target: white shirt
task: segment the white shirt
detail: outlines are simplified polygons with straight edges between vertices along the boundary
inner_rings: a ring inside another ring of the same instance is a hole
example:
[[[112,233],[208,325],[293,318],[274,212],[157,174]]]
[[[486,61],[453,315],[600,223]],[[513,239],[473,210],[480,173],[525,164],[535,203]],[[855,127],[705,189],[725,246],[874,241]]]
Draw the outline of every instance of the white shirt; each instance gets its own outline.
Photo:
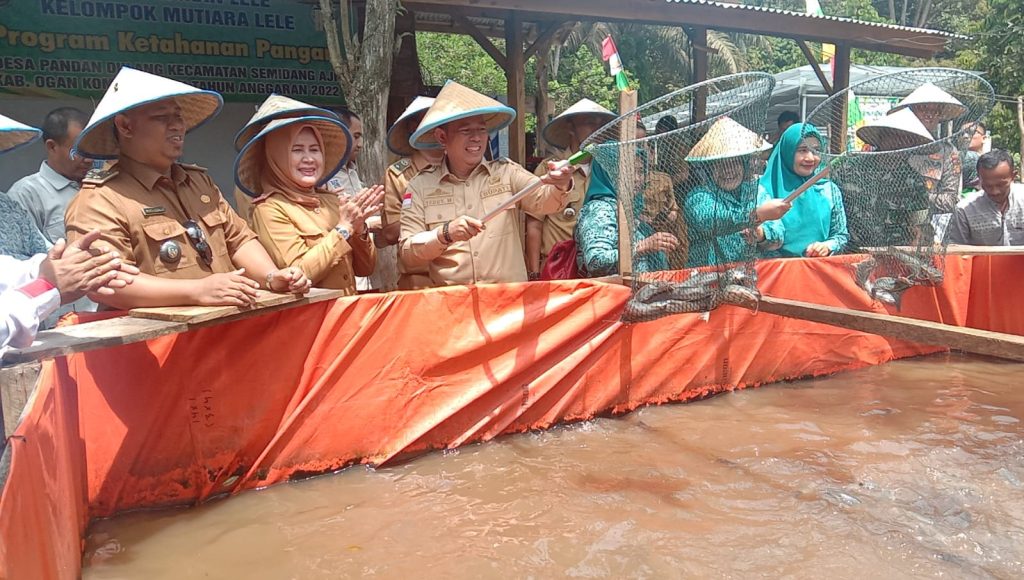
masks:
[[[80,189],[80,184],[67,178],[53,170],[44,160],[38,173],[26,176],[13,184],[7,194],[27,210],[38,228],[51,245],[65,236],[64,214],[67,206]]]
[[[38,278],[40,264],[46,256],[39,254],[27,260],[19,260],[10,256],[0,255],[0,358],[9,347],[23,348],[31,345],[34,339],[41,320],[45,319],[60,306],[60,293],[55,287],[32,297],[18,289]]]

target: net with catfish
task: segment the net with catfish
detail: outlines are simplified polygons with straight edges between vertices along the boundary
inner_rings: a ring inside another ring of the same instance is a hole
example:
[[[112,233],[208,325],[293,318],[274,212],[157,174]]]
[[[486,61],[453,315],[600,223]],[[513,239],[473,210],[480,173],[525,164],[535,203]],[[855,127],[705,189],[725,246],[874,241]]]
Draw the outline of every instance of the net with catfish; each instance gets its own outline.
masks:
[[[599,129],[583,145],[583,150],[591,154],[596,165],[591,184],[605,176],[608,186],[607,199],[591,204],[590,192],[583,213],[618,212],[618,231],[629,236],[628,243],[618,243],[621,271],[632,274],[632,296],[623,314],[624,322],[641,322],[683,312],[707,312],[726,302],[755,306],[759,299],[753,263],[759,252],[772,244],[772,235],[762,236],[766,228],[754,221],[758,195],[758,179],[769,144],[762,138],[774,78],[766,73],[741,73],[699,83],[648,102]]]
[[[969,72],[943,68],[920,68],[879,76],[855,85],[830,97],[810,113],[807,122],[828,134],[831,150],[822,153],[831,170],[829,177],[842,190],[850,239],[846,251],[868,255],[853,267],[857,282],[872,299],[898,307],[903,293],[914,286],[935,286],[942,283],[951,216],[964,188],[964,166],[977,161],[966,149],[977,125],[993,107],[993,89],[983,78]],[[874,112],[874,118],[865,119],[865,111]]]

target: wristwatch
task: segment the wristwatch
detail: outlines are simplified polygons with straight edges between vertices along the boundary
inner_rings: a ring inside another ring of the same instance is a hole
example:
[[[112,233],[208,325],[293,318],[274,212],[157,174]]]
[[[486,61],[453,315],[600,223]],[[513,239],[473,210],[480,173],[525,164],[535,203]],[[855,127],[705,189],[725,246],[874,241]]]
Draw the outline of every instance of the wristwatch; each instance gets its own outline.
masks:
[[[336,226],[335,230],[344,240],[348,241],[352,235],[349,230],[341,226]]]

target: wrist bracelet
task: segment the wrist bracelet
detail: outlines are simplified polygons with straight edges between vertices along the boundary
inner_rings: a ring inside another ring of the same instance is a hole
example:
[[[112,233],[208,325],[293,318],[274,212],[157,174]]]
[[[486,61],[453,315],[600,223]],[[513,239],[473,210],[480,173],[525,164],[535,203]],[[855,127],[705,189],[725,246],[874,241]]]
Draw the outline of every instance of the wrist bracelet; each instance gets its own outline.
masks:
[[[269,291],[273,291],[272,287],[273,271],[268,273],[265,280],[267,289]]]
[[[447,245],[451,245],[454,241],[451,237],[449,231],[449,226],[450,222],[445,222],[442,229],[442,236],[444,241]]]

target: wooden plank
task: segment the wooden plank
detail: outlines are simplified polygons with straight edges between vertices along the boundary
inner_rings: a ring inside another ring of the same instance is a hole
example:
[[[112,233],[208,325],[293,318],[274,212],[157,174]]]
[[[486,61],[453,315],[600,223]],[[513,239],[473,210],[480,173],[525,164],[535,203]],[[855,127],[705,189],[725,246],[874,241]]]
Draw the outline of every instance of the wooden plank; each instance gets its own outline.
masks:
[[[938,256],[942,254],[964,256],[985,256],[1018,255],[1024,254],[1024,246],[978,246],[954,244],[949,244],[944,250],[941,246],[927,247],[905,246],[897,246],[896,249],[909,253],[931,252]],[[886,253],[891,248],[883,247],[869,247],[860,249],[864,252],[877,253]]]
[[[41,368],[41,364],[37,362],[26,364],[0,368],[0,397],[2,401],[4,428],[4,436],[8,437],[13,433],[19,422],[23,410],[35,389],[36,384]]]
[[[506,55],[503,54],[478,27],[467,18],[457,13],[453,13],[451,16],[453,22],[459,29],[473,38],[478,44],[498,65],[503,70],[508,71],[508,61]]]
[[[563,23],[559,22],[551,22],[546,25],[533,43],[524,50],[524,61],[528,60],[533,56],[541,49],[547,50],[550,47],[556,33],[558,33]]]
[[[817,59],[814,55],[805,41],[801,39],[795,39],[798,45],[826,93],[830,95],[834,94],[833,87],[824,74]]]
[[[163,309],[136,309],[146,316],[140,318],[134,310],[126,316],[54,329],[40,332],[32,346],[25,349],[11,349],[3,355],[3,364],[13,364],[64,356],[74,353],[140,342],[170,334],[185,332],[192,329],[240,320],[281,310],[339,298],[344,294],[340,291],[314,288],[304,297],[297,298],[291,295],[277,295],[285,299],[266,300],[259,308],[241,309],[234,307],[179,307]],[[158,311],[151,314],[160,318],[152,318],[148,311]],[[181,316],[183,312],[190,315]]]
[[[525,115],[521,112],[525,103],[525,63],[523,49],[522,23],[518,13],[509,12],[505,21],[506,43],[505,50],[507,62],[506,74],[508,106],[516,110],[518,114],[508,129],[509,133],[509,158],[523,166],[526,162],[525,147]]]
[[[320,289],[314,288],[305,296],[299,296],[259,291],[256,305],[251,308],[243,308],[232,306],[216,306],[212,307],[194,306],[143,308],[132,309],[129,313],[131,317],[184,323],[192,325],[223,318],[231,317],[242,313],[263,310],[276,305],[295,303],[307,304],[342,297],[344,293],[338,290]]]
[[[763,296],[758,311],[820,323],[912,342],[942,346],[965,352],[1024,362],[1024,336],[994,332],[903,317],[822,305],[768,296]]]
[[[34,342],[30,347],[23,349],[12,349],[3,354],[3,364],[14,364],[64,356],[69,354],[139,342],[169,334],[186,331],[189,327],[182,323],[124,317],[58,328],[38,333]]]

